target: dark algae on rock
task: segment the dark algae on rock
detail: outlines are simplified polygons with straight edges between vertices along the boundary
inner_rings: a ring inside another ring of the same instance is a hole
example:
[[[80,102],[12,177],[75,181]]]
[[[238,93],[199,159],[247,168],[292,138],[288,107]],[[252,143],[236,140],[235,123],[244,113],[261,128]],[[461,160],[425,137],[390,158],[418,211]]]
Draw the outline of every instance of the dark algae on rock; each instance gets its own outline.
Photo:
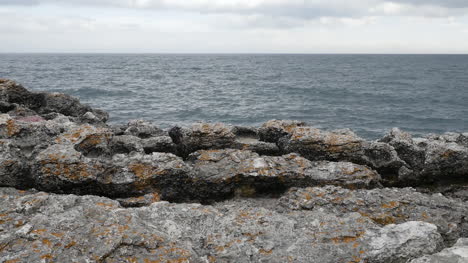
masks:
[[[328,131],[315,128],[304,122],[276,120],[268,121],[260,127],[242,127],[223,124],[201,123],[163,130],[146,121],[136,120],[124,125],[107,125],[108,114],[83,104],[68,95],[42,92],[31,92],[12,80],[0,79],[0,262],[10,263],[21,262],[230,262],[421,263],[468,263],[468,133],[449,133],[416,138],[396,128],[379,140],[369,142],[349,130]]]

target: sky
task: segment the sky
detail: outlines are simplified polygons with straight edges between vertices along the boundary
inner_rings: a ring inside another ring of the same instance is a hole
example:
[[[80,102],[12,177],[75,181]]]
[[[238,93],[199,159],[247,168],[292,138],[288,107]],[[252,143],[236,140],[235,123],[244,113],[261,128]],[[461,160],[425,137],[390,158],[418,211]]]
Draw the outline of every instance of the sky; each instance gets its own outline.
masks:
[[[468,53],[468,0],[258,0],[0,0],[0,53],[14,52],[135,53],[419,53]]]

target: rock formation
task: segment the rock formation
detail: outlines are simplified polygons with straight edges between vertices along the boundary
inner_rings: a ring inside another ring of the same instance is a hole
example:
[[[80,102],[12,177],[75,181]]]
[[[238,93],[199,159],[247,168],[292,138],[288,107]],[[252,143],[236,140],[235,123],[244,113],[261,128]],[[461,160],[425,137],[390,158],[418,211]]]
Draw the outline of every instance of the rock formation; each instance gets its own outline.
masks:
[[[449,133],[416,138],[396,128],[380,140],[368,141],[347,130],[326,131],[315,128],[303,122],[271,120],[258,128],[202,123],[163,130],[146,121],[138,120],[123,124],[107,124],[108,114],[80,103],[77,99],[61,94],[29,91],[13,81],[0,78],[0,262],[326,262],[379,262],[384,263],[467,262],[468,214],[468,133]]]

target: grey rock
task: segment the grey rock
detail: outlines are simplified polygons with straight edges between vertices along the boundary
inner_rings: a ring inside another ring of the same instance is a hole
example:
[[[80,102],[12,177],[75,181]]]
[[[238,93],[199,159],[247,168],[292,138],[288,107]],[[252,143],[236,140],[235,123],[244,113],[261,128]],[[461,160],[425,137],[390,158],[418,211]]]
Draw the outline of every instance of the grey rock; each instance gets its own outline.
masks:
[[[20,149],[13,146],[11,140],[0,139],[0,186],[15,186],[19,188],[27,187],[30,180],[27,175],[28,175],[28,166],[21,162],[22,156]]]
[[[303,126],[291,128],[289,135],[283,137],[279,140],[278,144],[283,153],[298,153],[309,160],[316,161],[322,160],[335,161],[349,161],[364,165],[367,165],[376,170],[388,181],[392,181],[401,173],[405,172],[406,163],[400,159],[397,153],[393,147],[384,143],[366,141],[358,136],[348,129],[331,131],[324,131],[316,128]]]
[[[89,158],[74,149],[73,145],[56,144],[49,147],[37,155],[32,165],[32,177],[36,188],[42,190],[61,193],[92,194],[115,197],[140,196],[149,193],[158,193],[166,200],[179,199],[178,195],[184,194],[183,188],[191,170],[180,158],[172,154],[164,153],[155,153],[147,155],[141,153],[121,154],[114,155],[112,159],[103,159]]]
[[[436,251],[442,247],[442,238],[437,231],[437,227],[430,223],[414,221],[411,221],[396,225],[392,224],[384,227],[378,231],[367,231],[363,238],[365,239],[369,239],[369,252],[365,253],[364,260],[368,259],[372,262],[380,262],[384,263],[397,262],[403,262],[416,256]],[[393,258],[388,258],[388,254],[395,255]]]
[[[112,153],[117,154],[125,153],[138,152],[142,152],[144,151],[141,138],[131,135],[122,135],[120,136],[116,136],[112,138],[110,143],[111,151]]]
[[[173,142],[171,138],[168,136],[158,136],[156,137],[152,137],[145,139],[142,140],[141,143],[143,147],[145,153],[149,154],[150,153],[157,152],[176,153],[176,146]]]
[[[100,187],[105,195],[110,196],[121,197],[130,196],[128,197],[140,196],[149,193],[156,193],[164,200],[177,201],[185,198],[190,194],[185,191],[185,186],[189,184],[188,181],[191,171],[191,167],[184,162],[181,158],[169,153],[153,153],[149,155],[135,152],[131,154],[120,154],[114,155],[112,159],[106,163],[107,168],[105,173],[97,178]]]
[[[149,122],[144,120],[133,120],[129,122],[125,128],[124,133],[126,135],[132,135],[144,139],[157,136],[164,136],[169,135],[165,132],[159,128],[155,126]]]
[[[16,104],[27,109],[29,109],[41,115],[51,113],[60,113],[67,116],[80,117],[89,112],[93,113],[97,119],[102,122],[106,122],[108,118],[108,114],[100,110],[94,109],[86,105],[82,105],[77,99],[65,94],[55,93],[37,93],[29,91],[19,84],[10,80],[0,79],[0,100],[12,104]]]
[[[267,192],[272,193],[284,191],[288,187],[332,184],[355,188],[363,187],[368,188],[379,186],[380,176],[374,171],[366,167],[346,162],[311,162],[295,154],[291,154],[279,157],[261,156],[251,151],[229,149],[225,150],[209,150],[199,151],[189,156],[188,160],[193,162],[195,181],[200,186],[197,186],[198,195],[220,197],[236,194],[247,196],[255,195],[259,193]]]
[[[463,238],[458,240],[456,244],[453,247],[447,248],[438,253],[431,255],[427,255],[417,259],[412,260],[410,263],[464,263],[468,262],[468,238]]]
[[[463,142],[464,135],[460,134],[450,133],[441,136],[437,135],[428,136],[428,138],[414,138],[409,134],[395,128],[385,137],[381,141],[393,146],[398,154],[409,166],[410,170],[406,176],[400,178],[400,181],[405,181],[414,184],[430,183],[436,181],[450,180],[454,178],[465,177],[468,175],[468,149]]]
[[[351,212],[357,212],[380,225],[385,225],[398,223],[402,223],[408,221],[422,221],[434,224],[438,227],[439,231],[449,243],[455,242],[458,238],[468,236],[468,204],[437,194],[430,195],[417,192],[411,188],[390,188],[366,190],[350,190],[332,186],[327,186],[322,188],[317,187],[300,189],[293,189],[279,200],[281,205],[290,209],[307,209],[322,208],[332,213],[337,214]]]
[[[262,125],[259,129],[258,133],[260,140],[268,142],[277,143],[279,139],[286,135],[290,135],[295,128],[300,127],[306,126],[305,122],[290,120],[270,120]]]
[[[280,150],[278,146],[274,143],[271,143],[258,140],[256,137],[252,137],[244,135],[242,136],[237,136],[233,148],[244,150],[249,150],[253,152],[255,152],[261,155],[265,155],[274,156],[282,155]]]
[[[381,227],[356,213],[349,213],[338,216],[321,211],[293,211],[285,213],[245,204],[236,206],[228,205],[214,207],[195,204],[172,204],[158,201],[147,207],[135,208],[122,208],[118,202],[103,197],[46,194],[42,192],[22,192],[8,188],[0,188],[0,228],[0,261],[5,262],[68,262],[71,258],[75,262],[148,262],[152,261],[173,262],[312,262],[318,259],[325,263],[348,262],[382,262],[399,263],[438,251],[441,240],[434,225],[422,222],[409,222]]]
[[[206,123],[197,123],[188,128],[174,127],[169,131],[169,134],[175,144],[177,145],[178,155],[185,157],[198,150],[220,149],[227,148],[231,148],[235,143],[236,136],[233,132],[233,127],[218,123],[214,124]]]

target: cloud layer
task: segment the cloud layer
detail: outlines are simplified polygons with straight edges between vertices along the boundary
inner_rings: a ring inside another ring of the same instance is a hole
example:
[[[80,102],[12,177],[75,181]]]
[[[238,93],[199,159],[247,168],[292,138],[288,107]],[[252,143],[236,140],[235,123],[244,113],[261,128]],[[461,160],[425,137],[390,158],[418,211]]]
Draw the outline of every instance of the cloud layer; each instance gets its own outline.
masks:
[[[392,9],[393,15],[420,15],[424,16],[437,15],[455,15],[466,14],[468,11],[468,1],[464,0],[394,0],[390,1],[382,0],[233,0],[229,1],[223,0],[111,0],[70,0],[66,1],[58,0],[0,0],[0,5],[53,5],[68,6],[72,5],[79,6],[101,6],[121,8],[144,9],[151,9],[162,10],[160,9],[191,11],[206,13],[223,13],[244,14],[248,15],[257,14],[276,16],[283,16],[307,19],[326,16],[333,16],[348,17],[363,16],[376,14],[381,15],[389,15],[388,9]]]
[[[22,51],[123,52],[231,52],[354,53],[452,53],[468,52],[468,0],[254,0],[48,0],[0,0],[0,52]]]

